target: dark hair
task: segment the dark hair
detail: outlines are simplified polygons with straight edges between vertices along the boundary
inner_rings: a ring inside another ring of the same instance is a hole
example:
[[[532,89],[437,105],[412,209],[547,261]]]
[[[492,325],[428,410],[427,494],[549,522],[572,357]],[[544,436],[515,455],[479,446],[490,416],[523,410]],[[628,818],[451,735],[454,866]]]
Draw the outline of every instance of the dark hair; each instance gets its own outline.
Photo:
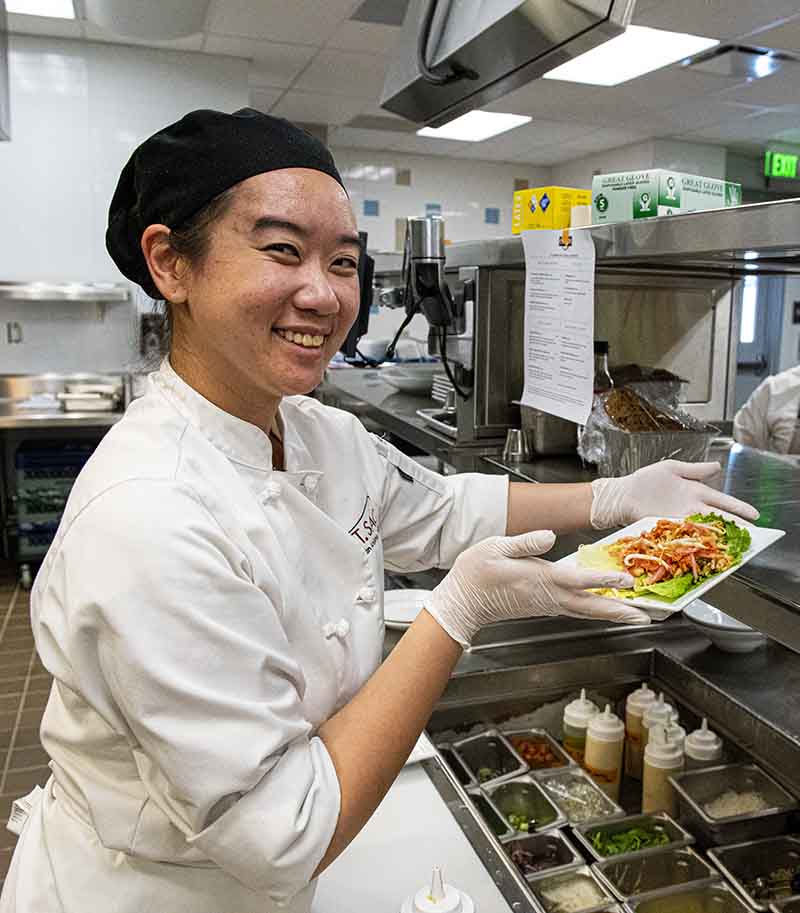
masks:
[[[207,253],[210,241],[211,230],[216,222],[225,215],[232,201],[237,185],[233,185],[215,197],[194,214],[170,231],[169,242],[175,252],[184,257],[191,263],[200,265]]]
[[[186,259],[191,265],[201,265],[209,249],[212,230],[217,221],[224,216],[232,202],[236,188],[235,184],[215,197],[199,210],[175,228],[170,228],[169,243],[175,252]],[[153,312],[163,316],[165,324],[163,335],[163,351],[157,356],[158,360],[169,351],[172,337],[173,325],[171,303],[160,296],[155,301]],[[157,286],[153,283],[154,288],[158,291]]]

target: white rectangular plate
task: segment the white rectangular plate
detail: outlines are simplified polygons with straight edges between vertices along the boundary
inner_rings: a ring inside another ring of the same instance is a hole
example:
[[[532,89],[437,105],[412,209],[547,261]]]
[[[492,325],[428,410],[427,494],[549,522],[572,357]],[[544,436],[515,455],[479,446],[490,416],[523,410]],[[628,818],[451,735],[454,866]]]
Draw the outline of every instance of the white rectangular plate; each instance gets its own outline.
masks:
[[[708,579],[679,598],[671,602],[645,596],[621,600],[622,602],[647,610],[657,621],[682,610],[694,600],[700,598],[720,582],[738,570],[762,551],[785,535],[785,531],[755,526],[739,518],[728,515],[724,515],[751,533],[751,546],[735,566]],[[635,536],[652,529],[660,519],[676,519],[678,518],[646,517],[599,540],[596,544],[607,545],[627,536]],[[574,552],[555,563],[578,567],[578,553]]]

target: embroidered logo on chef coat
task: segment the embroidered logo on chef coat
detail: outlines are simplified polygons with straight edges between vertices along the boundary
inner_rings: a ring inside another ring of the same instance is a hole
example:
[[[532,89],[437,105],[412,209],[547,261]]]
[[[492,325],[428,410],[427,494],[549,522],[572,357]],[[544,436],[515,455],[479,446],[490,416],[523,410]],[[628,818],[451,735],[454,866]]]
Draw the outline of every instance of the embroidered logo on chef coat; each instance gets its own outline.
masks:
[[[357,539],[364,547],[366,553],[368,554],[373,550],[378,539],[379,527],[377,514],[374,506],[369,497],[367,495],[359,518],[349,531],[349,534]]]

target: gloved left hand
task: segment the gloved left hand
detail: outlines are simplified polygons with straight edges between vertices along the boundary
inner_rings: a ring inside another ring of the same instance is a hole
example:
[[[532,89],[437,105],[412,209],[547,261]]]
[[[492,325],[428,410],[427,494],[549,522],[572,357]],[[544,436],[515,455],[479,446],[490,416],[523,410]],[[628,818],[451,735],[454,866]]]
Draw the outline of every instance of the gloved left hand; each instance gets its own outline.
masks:
[[[704,484],[719,474],[721,467],[717,462],[695,463],[666,460],[645,467],[625,477],[596,479],[592,484],[591,526],[597,530],[626,525],[648,516],[681,518],[696,513],[706,513],[720,510],[750,521],[758,520],[759,512],[749,504]]]

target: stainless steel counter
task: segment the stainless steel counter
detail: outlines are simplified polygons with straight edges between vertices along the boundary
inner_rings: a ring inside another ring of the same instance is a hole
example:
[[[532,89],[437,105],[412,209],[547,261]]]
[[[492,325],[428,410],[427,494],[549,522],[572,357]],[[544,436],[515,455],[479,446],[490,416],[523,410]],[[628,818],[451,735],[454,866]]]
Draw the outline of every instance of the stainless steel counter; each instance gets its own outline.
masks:
[[[755,504],[761,512],[760,524],[785,530],[786,536],[710,592],[705,600],[736,618],[755,627],[800,653],[800,464],[800,457],[785,457],[735,445],[713,448],[711,457],[720,461],[724,471],[714,484],[726,492]],[[589,481],[597,475],[591,467],[583,467],[577,457],[552,457],[511,465],[503,462],[498,441],[476,448],[455,447],[453,442],[429,428],[416,415],[416,409],[432,405],[426,398],[406,396],[379,379],[379,371],[351,371],[328,372],[327,393],[334,398],[338,391],[361,402],[364,412],[392,433],[431,454],[458,471],[478,471],[506,473],[513,479],[544,483]],[[552,553],[554,559],[571,552],[580,544],[595,541],[601,534],[590,530],[560,538]],[[502,639],[517,640],[530,636],[525,622]],[[544,633],[558,635],[565,627],[561,620]]]
[[[23,412],[9,409],[0,405],[0,430],[41,429],[82,427],[110,427],[122,418],[123,412],[67,412],[47,411],[43,412],[27,411]]]

